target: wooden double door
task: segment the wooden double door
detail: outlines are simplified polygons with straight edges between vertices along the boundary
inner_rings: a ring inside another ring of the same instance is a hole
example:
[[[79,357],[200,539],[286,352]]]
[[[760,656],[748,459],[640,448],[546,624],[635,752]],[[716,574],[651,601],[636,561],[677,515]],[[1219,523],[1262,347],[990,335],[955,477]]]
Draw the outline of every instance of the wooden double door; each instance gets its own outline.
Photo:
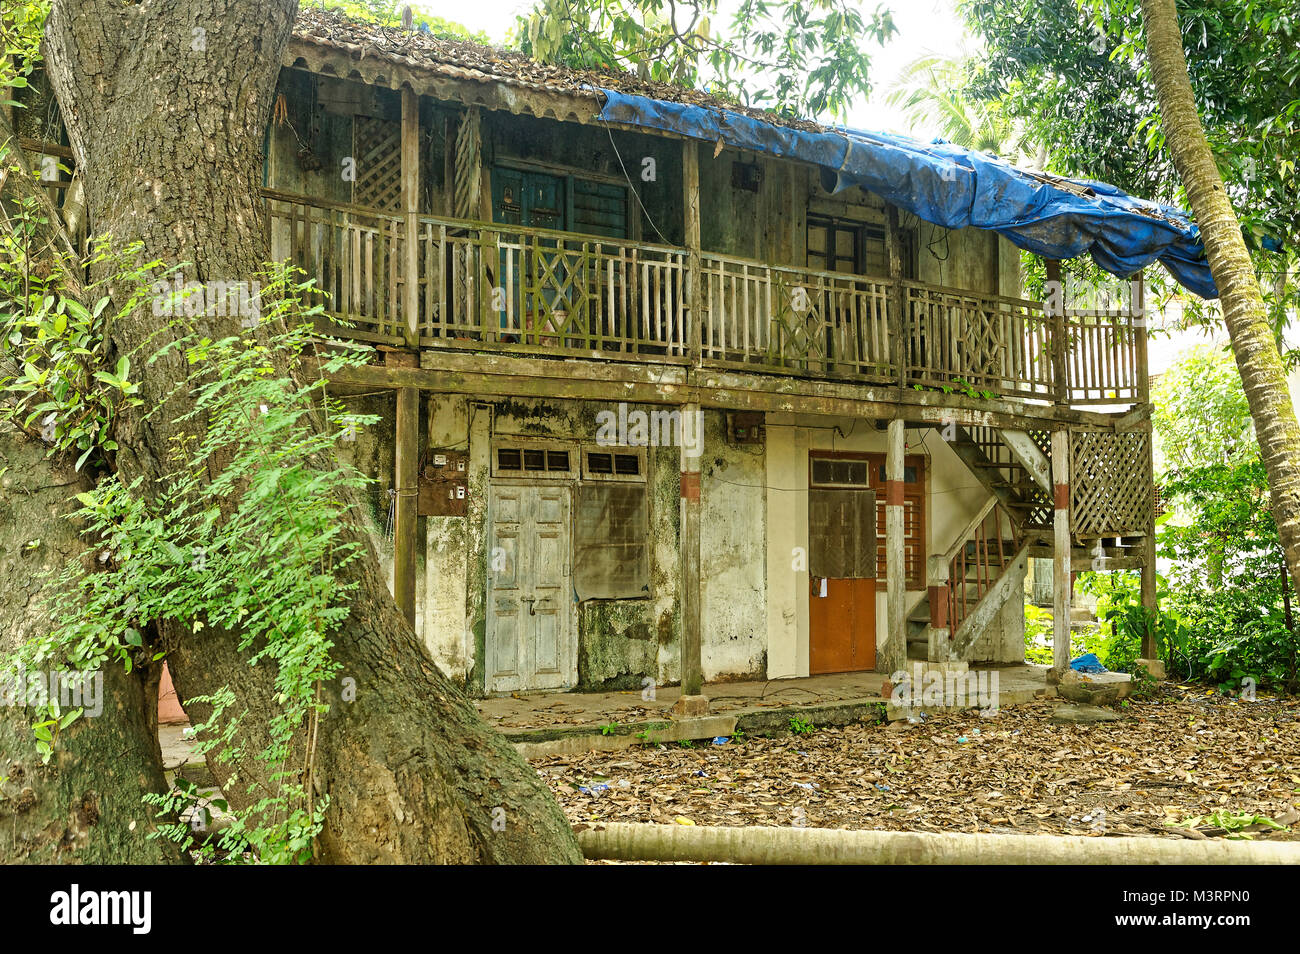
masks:
[[[570,570],[570,535],[571,491],[567,486],[538,482],[533,484],[494,482],[491,488],[487,592],[488,605],[485,688],[487,692],[571,688],[577,680],[577,645]]]
[[[876,664],[876,494],[868,488],[814,488],[809,490],[809,672],[815,674],[872,670]]]

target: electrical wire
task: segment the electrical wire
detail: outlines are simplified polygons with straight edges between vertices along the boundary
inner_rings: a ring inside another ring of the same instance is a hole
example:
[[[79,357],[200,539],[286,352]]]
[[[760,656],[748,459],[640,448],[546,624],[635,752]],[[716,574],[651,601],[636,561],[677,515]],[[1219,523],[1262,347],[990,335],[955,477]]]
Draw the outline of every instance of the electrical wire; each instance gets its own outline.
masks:
[[[605,128],[611,144],[624,176],[638,205],[641,209],[646,219],[665,245],[674,245],[659,228],[642,201],[637,187],[630,178],[620,152],[614,140],[610,125],[601,119],[601,124]]]

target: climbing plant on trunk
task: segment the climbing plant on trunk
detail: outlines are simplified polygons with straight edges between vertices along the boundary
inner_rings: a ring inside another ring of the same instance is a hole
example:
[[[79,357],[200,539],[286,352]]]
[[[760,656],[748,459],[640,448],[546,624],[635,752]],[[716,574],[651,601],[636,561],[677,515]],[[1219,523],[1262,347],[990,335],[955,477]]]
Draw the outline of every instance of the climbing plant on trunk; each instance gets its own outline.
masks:
[[[1268,319],[1268,311],[1241,230],[1199,118],[1182,45],[1175,0],[1141,0],[1149,63],[1160,107],[1160,117],[1168,148],[1198,223],[1220,297],[1223,316],[1254,423],[1262,460],[1268,477],[1272,509],[1293,585],[1300,591],[1300,431],[1277,346]]]

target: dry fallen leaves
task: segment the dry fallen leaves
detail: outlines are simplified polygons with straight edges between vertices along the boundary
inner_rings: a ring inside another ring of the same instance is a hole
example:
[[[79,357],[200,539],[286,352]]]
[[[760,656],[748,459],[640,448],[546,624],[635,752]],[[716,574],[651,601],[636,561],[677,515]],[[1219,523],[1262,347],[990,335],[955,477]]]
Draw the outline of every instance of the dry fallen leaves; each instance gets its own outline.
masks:
[[[1282,819],[1300,816],[1300,701],[1268,699],[1240,706],[1193,689],[1166,687],[1156,698],[1124,707],[1125,721],[1087,725],[1050,723],[1057,700],[1044,700],[1004,709],[991,719],[972,713],[936,713],[925,722],[818,729],[812,736],[743,739],[720,746],[701,741],[693,747],[661,746],[533,760],[573,822],[619,821],[738,826],[769,825],[923,831],[1014,831],[1020,833],[1202,837],[1215,831],[1171,827],[1175,822],[1228,809]],[[1293,832],[1260,831],[1259,838],[1300,840],[1300,825]]]

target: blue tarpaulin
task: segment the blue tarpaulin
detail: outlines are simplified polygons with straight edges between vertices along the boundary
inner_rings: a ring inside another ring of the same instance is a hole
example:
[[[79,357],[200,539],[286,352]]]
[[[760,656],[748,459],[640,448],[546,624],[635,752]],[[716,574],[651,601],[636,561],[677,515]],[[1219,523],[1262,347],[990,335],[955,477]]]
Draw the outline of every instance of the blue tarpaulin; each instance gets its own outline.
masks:
[[[1108,671],[1101,663],[1098,657],[1092,653],[1087,653],[1071,661],[1070,666],[1073,670],[1087,674],[1100,674]]]
[[[1021,248],[1051,259],[1070,259],[1088,253],[1103,270],[1126,279],[1156,260],[1162,263],[1180,283],[1203,298],[1218,297],[1197,227],[1181,209],[1135,198],[1105,183],[1066,179],[1019,169],[1003,160],[939,140],[927,143],[905,136],[848,129],[814,132],[769,123],[732,111],[666,101],[601,89],[605,102],[600,118],[606,121],[661,130],[786,159],[810,162],[822,168],[822,184],[832,193],[857,185],[929,223],[952,229],[971,227],[997,232]]]

